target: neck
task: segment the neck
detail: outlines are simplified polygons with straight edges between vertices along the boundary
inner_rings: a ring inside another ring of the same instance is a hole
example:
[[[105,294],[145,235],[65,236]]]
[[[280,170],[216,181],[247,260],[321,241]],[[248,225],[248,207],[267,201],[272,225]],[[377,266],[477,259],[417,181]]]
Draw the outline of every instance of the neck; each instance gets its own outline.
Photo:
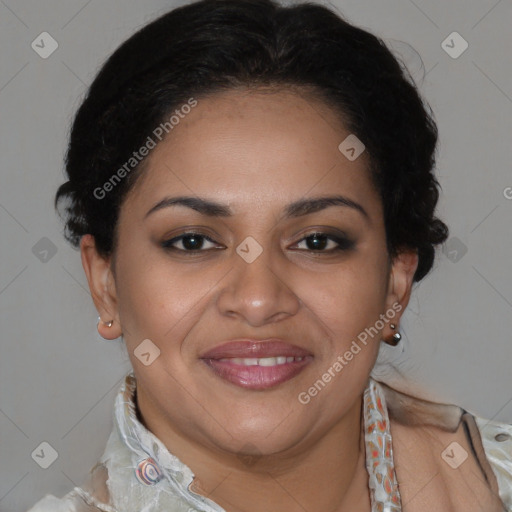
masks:
[[[169,450],[191,469],[196,477],[189,489],[215,502],[229,512],[267,512],[271,510],[285,510],[289,512],[303,512],[307,510],[324,510],[332,512],[343,512],[356,509],[362,512],[370,511],[368,479],[365,463],[364,435],[362,429],[362,396],[342,419],[327,432],[294,452],[260,456],[216,452],[186,435],[156,421],[150,407],[146,410],[144,400],[141,415],[144,419],[143,423],[167,446]]]

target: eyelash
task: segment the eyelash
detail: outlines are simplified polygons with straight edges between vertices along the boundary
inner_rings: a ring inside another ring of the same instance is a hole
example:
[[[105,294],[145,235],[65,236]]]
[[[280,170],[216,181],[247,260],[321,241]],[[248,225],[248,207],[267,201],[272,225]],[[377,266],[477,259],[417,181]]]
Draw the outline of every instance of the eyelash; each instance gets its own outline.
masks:
[[[338,244],[338,246],[334,248],[325,250],[299,249],[301,251],[306,250],[315,253],[324,253],[328,254],[336,252],[349,250],[353,248],[355,244],[353,241],[345,237],[336,236],[328,233],[320,232],[316,231],[309,234],[301,239],[297,244],[302,242],[310,238],[319,237],[325,237],[329,240],[331,240]],[[171,245],[185,238],[191,237],[200,238],[212,243],[216,242],[205,234],[194,232],[187,232],[178,236],[160,243],[164,249],[169,251],[187,253],[196,254],[212,249],[197,249],[193,250],[179,249]]]

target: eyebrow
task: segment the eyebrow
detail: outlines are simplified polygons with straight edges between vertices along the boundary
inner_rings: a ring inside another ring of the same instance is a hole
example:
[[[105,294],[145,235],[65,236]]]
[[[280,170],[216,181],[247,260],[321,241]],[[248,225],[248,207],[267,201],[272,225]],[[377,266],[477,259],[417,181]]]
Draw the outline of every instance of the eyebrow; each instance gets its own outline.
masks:
[[[336,195],[334,196],[326,196],[309,199],[302,199],[291,203],[285,207],[282,218],[294,218],[314,213],[332,206],[342,206],[354,209],[360,213],[369,221],[369,215],[362,205],[342,195]],[[164,208],[180,205],[194,210],[205,216],[214,217],[232,217],[233,213],[229,206],[221,203],[197,197],[185,196],[178,197],[166,197],[154,205],[145,215],[145,219],[153,213]]]

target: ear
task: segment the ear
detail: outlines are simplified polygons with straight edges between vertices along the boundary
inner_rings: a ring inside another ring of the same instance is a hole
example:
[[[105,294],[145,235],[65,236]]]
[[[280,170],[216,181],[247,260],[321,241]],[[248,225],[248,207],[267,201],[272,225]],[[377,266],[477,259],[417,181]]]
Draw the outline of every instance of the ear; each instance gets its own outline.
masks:
[[[392,323],[398,326],[402,315],[408,304],[412,289],[414,274],[417,268],[419,259],[416,250],[408,249],[404,249],[392,260],[388,286],[388,292],[386,300],[386,304],[387,308],[391,308],[398,312]],[[386,324],[384,336],[387,336],[395,332]]]
[[[82,263],[88,282],[92,298],[100,317],[98,325],[98,331],[101,336],[106,339],[115,339],[121,336],[122,332],[119,320],[114,276],[111,267],[111,257],[106,258],[98,254],[94,238],[91,234],[87,234],[82,237],[80,244],[81,256]],[[108,328],[107,324],[113,320],[112,326]]]

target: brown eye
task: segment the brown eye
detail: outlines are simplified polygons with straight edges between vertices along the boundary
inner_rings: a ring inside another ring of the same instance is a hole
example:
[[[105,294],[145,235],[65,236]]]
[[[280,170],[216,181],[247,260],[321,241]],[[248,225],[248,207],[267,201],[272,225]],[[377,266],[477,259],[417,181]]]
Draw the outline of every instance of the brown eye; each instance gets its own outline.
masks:
[[[185,252],[194,252],[211,249],[213,247],[208,247],[205,249],[205,243],[215,244],[214,240],[204,234],[189,232],[190,233],[185,233],[166,241],[162,242],[162,247],[166,249]],[[181,244],[182,247],[176,247],[176,244]]]
[[[306,245],[305,249],[308,250],[322,252],[330,252],[342,250],[348,250],[354,247],[354,242],[345,237],[342,237],[319,232],[315,232],[302,239],[299,243],[305,243]]]

